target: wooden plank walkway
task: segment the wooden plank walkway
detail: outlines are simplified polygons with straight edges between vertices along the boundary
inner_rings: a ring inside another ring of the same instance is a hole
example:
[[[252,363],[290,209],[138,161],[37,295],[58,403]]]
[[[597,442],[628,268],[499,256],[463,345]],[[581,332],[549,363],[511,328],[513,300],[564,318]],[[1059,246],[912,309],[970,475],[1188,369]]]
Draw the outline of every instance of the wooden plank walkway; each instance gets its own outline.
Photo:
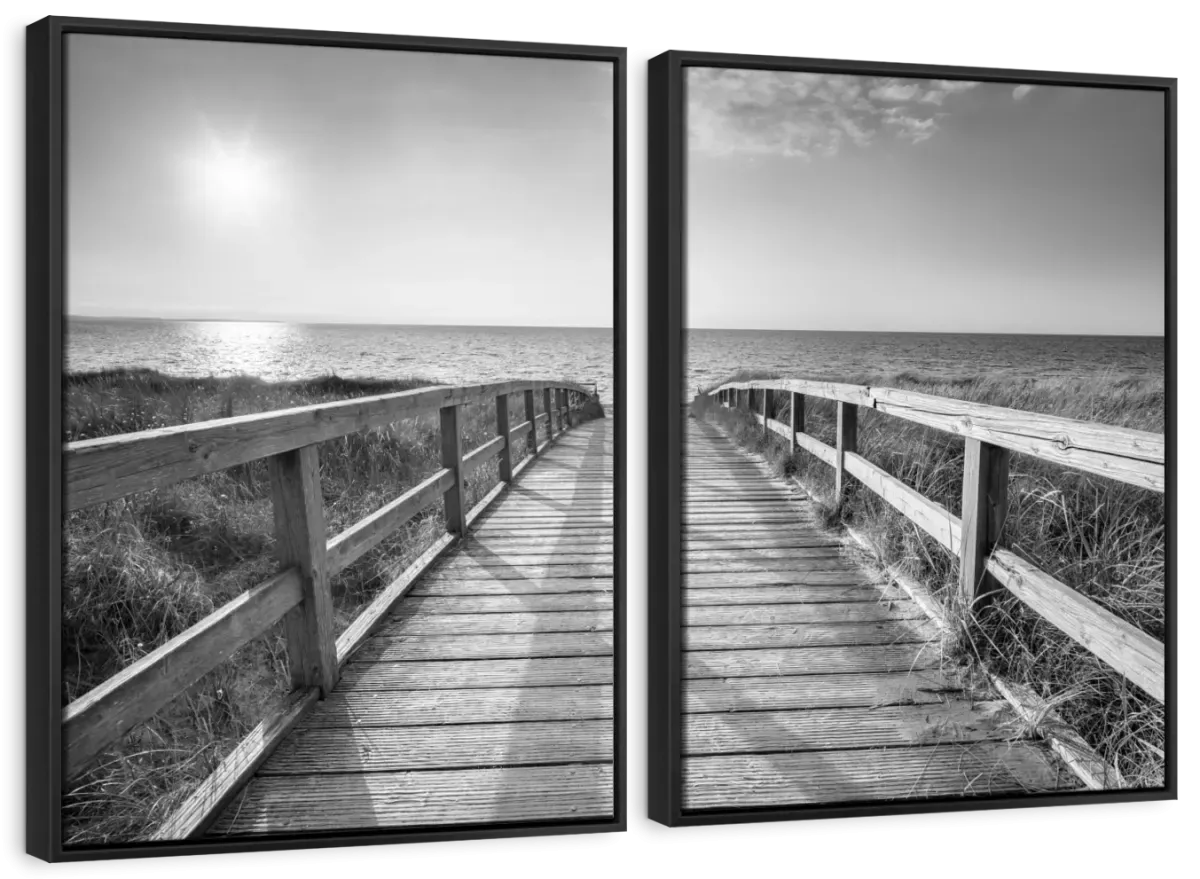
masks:
[[[962,674],[942,657],[937,628],[902,590],[881,583],[849,560],[836,536],[818,526],[813,503],[709,423],[688,418],[686,428],[683,551],[684,686],[683,767],[685,811],[1037,792],[1079,787],[1076,778],[1039,742],[1014,739],[1018,725],[1008,705],[992,692],[969,692]]]
[[[529,464],[506,494],[476,521],[467,538],[435,564],[393,609],[390,619],[352,656],[335,691],[300,723],[216,822],[211,834],[221,836],[603,818],[613,815],[613,477],[610,420],[602,419],[571,428]]]

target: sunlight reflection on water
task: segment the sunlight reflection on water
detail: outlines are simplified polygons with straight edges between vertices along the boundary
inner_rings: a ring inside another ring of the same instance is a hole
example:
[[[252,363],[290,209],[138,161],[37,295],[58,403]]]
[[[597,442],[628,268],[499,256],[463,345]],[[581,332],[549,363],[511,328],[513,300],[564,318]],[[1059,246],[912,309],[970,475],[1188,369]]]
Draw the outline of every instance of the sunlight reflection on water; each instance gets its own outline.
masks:
[[[202,321],[71,320],[68,325],[65,367],[73,372],[122,367],[146,367],[176,375],[197,376],[251,374],[272,382],[335,374],[345,377],[399,378],[424,377],[436,383],[465,384],[524,378],[559,378],[597,384],[602,399],[611,403],[613,383],[613,335],[610,329],[553,328],[364,326]]]

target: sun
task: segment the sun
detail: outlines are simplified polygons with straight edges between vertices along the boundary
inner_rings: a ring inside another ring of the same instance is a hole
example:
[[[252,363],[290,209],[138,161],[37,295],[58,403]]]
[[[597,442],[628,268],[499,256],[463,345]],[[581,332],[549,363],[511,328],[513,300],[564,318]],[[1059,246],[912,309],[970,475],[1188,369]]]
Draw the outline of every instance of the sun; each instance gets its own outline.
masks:
[[[266,217],[268,204],[277,188],[272,164],[260,150],[256,149],[249,137],[230,142],[210,135],[201,148],[192,154],[187,164],[187,175],[191,196],[207,217],[214,221],[242,225],[257,225]]]

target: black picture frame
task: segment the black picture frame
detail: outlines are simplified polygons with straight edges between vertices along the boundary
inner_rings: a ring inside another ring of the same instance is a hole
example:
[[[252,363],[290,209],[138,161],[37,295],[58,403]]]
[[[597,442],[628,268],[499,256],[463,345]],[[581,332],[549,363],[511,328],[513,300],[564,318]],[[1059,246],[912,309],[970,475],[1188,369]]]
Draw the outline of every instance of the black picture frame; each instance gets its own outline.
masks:
[[[625,397],[626,48],[448,38],[50,16],[28,26],[26,46],[27,122],[26,138],[27,384],[26,423],[27,474],[26,683],[26,852],[49,862],[488,838],[624,831],[626,827],[625,635],[626,593],[625,537],[626,497],[624,418]],[[241,840],[120,844],[63,848],[61,833],[62,766],[60,722],[61,666],[60,650],[63,487],[61,446],[64,295],[64,39],[70,33],[526,57],[612,62],[613,66],[613,152],[614,512],[614,815],[609,819],[310,834]]]
[[[648,774],[650,818],[669,827],[753,822],[1177,799],[1177,645],[1176,484],[1177,438],[1176,141],[1177,81],[1167,78],[683,51],[667,51],[649,61],[648,269],[649,407],[649,591]],[[682,636],[681,579],[682,458],[684,330],[686,303],[686,185],[687,163],[685,73],[690,66],[1056,85],[1160,90],[1165,95],[1166,194],[1165,209],[1166,494],[1167,571],[1165,580],[1166,726],[1165,785],[1161,788],[999,797],[757,808],[687,812],[681,807]]]

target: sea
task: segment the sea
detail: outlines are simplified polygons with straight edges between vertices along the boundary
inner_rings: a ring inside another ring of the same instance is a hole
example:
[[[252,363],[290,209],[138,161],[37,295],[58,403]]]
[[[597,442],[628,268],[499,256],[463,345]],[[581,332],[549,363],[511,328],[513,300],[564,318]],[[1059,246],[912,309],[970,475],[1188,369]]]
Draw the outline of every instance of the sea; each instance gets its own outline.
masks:
[[[864,376],[885,376],[905,372],[948,378],[990,375],[1023,379],[1028,378],[1131,376],[1165,377],[1165,339],[1160,336],[1001,335],[975,334],[734,330],[693,329],[685,334],[685,399],[743,369],[772,371],[786,377],[843,380]]]
[[[436,383],[466,384],[526,378],[561,378],[597,386],[602,401],[612,405],[614,382],[613,330],[606,328],[500,327],[302,324],[265,322],[72,318],[68,319],[65,358],[68,371],[145,367],[173,375],[202,376],[252,375],[273,382],[335,374],[345,377],[399,378],[422,377]],[[1162,336],[1092,336],[737,330],[695,329],[686,332],[685,376],[688,396],[743,369],[766,370],[788,376],[835,380],[909,372],[942,377],[993,375],[1021,378],[1137,375],[1161,378],[1165,372],[1165,342]]]
[[[143,367],[178,376],[207,376],[252,375],[268,381],[289,381],[333,374],[344,377],[397,378],[421,377],[440,384],[473,384],[507,380],[555,378],[596,385],[601,401],[611,405],[614,394],[614,348],[611,328],[500,327],[296,324],[271,322],[104,319],[71,317],[66,324],[65,367],[70,372]]]

